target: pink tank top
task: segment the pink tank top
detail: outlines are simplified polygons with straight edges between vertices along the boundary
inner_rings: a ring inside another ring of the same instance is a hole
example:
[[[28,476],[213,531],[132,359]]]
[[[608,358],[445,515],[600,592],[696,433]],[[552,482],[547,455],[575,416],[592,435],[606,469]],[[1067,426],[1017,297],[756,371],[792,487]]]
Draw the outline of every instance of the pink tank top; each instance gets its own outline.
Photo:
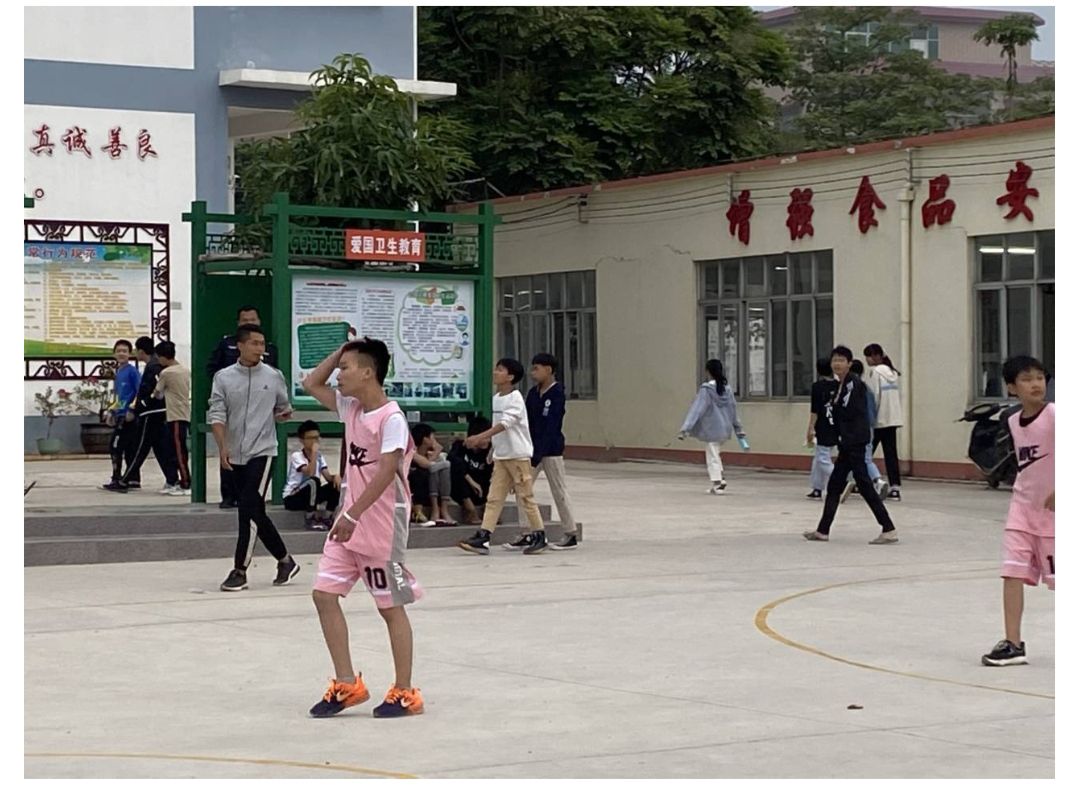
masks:
[[[1008,529],[1021,531],[1040,536],[1055,537],[1055,513],[1044,507],[1045,500],[1054,489],[1055,483],[1054,448],[1055,422],[1055,405],[1049,402],[1034,418],[1022,423],[1020,411],[1008,417],[1009,429],[1013,440],[1018,470],[1013,489],[1006,525]]]
[[[411,436],[407,435],[404,453],[398,470],[389,486],[360,517],[353,535],[344,545],[348,549],[382,562],[401,563],[405,560],[411,504],[411,497],[407,477],[415,449]],[[345,426],[346,466],[346,491],[344,508],[348,508],[357,501],[374,478],[381,455],[383,439],[383,427],[388,419],[395,415],[404,415],[397,403],[392,401],[372,412],[365,413],[358,400],[338,394],[338,413]]]

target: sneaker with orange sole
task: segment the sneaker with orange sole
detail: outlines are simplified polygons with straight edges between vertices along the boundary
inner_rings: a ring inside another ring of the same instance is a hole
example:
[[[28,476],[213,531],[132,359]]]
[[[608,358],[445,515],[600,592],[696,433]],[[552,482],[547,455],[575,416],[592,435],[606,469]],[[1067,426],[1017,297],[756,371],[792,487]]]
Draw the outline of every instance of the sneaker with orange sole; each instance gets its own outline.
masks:
[[[310,716],[320,718],[333,716],[350,707],[358,705],[370,699],[370,694],[358,673],[355,683],[341,682],[335,679],[331,680],[330,686],[319,703],[310,708]]]
[[[388,718],[422,714],[425,710],[419,688],[402,689],[392,685],[382,703],[372,711],[375,718]]]

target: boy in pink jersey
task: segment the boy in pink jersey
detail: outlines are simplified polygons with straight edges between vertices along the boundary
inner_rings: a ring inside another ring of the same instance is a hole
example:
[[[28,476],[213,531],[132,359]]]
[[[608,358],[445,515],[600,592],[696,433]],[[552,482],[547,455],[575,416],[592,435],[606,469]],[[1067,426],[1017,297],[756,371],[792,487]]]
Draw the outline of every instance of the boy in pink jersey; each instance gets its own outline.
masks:
[[[325,542],[313,591],[313,598],[336,674],[322,700],[309,710],[313,717],[329,717],[370,698],[360,674],[354,671],[349,649],[348,627],[339,601],[362,579],[387,625],[395,669],[395,680],[382,704],[372,711],[376,718],[422,714],[424,705],[419,690],[411,686],[413,643],[412,629],[404,606],[423,596],[420,586],[404,565],[411,500],[407,476],[414,449],[405,416],[398,405],[387,398],[383,386],[391,358],[384,342],[367,338],[349,342],[323,361],[304,381],[304,389],[328,409],[335,411],[345,426],[344,445],[347,451],[347,487],[340,513]],[[339,369],[337,391],[327,384],[335,369]]]
[[[1026,664],[1026,648],[1021,636],[1024,585],[1038,586],[1040,580],[1053,590],[1055,586],[1055,537],[1054,435],[1055,405],[1045,401],[1048,375],[1044,366],[1033,357],[1019,356],[1009,359],[1003,366],[1003,375],[1010,393],[1020,399],[1022,408],[1007,418],[1017,460],[1017,472],[1004,532],[1002,569],[1005,636],[981,662],[989,667]]]

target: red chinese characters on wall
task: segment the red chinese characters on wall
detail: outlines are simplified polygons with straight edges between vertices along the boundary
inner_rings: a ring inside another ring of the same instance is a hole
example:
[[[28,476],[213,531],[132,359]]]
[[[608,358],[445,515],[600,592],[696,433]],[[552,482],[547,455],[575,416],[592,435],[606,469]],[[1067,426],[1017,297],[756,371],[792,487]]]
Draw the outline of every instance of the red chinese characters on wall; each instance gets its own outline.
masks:
[[[151,134],[145,129],[140,129],[137,138],[137,156],[139,160],[145,160],[147,156],[157,157],[157,152],[151,147]]]
[[[936,224],[943,225],[950,222],[957,206],[954,201],[945,197],[950,184],[950,178],[944,173],[930,180],[929,187],[930,194],[927,200],[922,206],[922,219],[924,228],[928,228]]]
[[[110,158],[114,160],[120,158],[124,150],[128,149],[128,145],[121,143],[120,139],[121,133],[121,127],[117,126],[110,129],[108,143],[99,149],[108,153]]]
[[[80,151],[84,153],[87,158],[92,158],[92,153],[87,143],[86,130],[78,126],[73,126],[65,131],[62,141],[68,153],[70,154],[76,151]]]
[[[37,129],[32,131],[33,135],[37,137],[37,144],[29,148],[32,153],[36,156],[40,156],[43,152],[48,156],[52,156],[54,145],[50,142],[49,132],[50,128],[47,124],[43,124]]]
[[[754,205],[750,200],[750,190],[744,189],[730,205],[725,215],[729,222],[729,233],[737,236],[738,240],[745,245],[750,245],[750,219],[753,213]]]
[[[1022,161],[1016,161],[1016,168],[1010,171],[1006,183],[1006,193],[996,199],[997,205],[1008,204],[1010,209],[1004,218],[1010,220],[1021,214],[1029,221],[1034,221],[1034,215],[1032,211],[1026,204],[1027,197],[1039,197],[1038,189],[1028,187],[1028,182],[1033,173],[1032,168]]]
[[[786,223],[792,241],[814,235],[814,229],[811,221],[814,213],[812,204],[813,192],[812,188],[800,189],[796,188],[790,193],[791,201],[787,207],[788,218]]]
[[[92,159],[92,150],[89,143],[90,135],[87,129],[79,125],[73,125],[67,128],[60,141],[69,155],[80,153]],[[118,160],[129,147],[122,140],[122,127],[116,126],[109,129],[107,143],[98,149],[108,154],[111,160]],[[43,124],[31,132],[38,142],[29,148],[30,152],[37,156],[44,154],[52,156],[55,145],[51,140],[50,135],[51,127],[47,124]],[[136,154],[139,160],[143,161],[150,157],[157,158],[159,154],[153,145],[150,131],[144,128],[138,132]]]
[[[863,176],[854,201],[849,211],[849,215],[853,214],[858,210],[857,224],[861,233],[865,235],[872,226],[878,226],[878,222],[875,216],[875,210],[884,210],[886,207],[874,188],[868,176]]]

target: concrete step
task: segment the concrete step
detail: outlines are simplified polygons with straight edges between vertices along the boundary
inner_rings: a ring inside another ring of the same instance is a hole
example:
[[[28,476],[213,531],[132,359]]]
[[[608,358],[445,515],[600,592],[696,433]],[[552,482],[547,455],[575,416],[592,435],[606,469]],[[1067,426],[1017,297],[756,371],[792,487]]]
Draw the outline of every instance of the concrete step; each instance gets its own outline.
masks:
[[[169,508],[134,508],[105,515],[95,515],[78,510],[28,513],[24,518],[24,566],[162,561],[213,558],[233,558],[237,538],[236,510],[229,511],[198,505]],[[303,530],[303,515],[272,506],[269,513],[291,553],[309,555],[321,553],[326,533]],[[462,525],[455,527],[422,527],[414,523],[410,528],[409,548],[453,547],[460,540],[475,533],[479,527]],[[517,523],[517,507],[506,505],[493,537],[493,544],[500,545],[530,531]],[[541,506],[541,513],[550,531],[548,536],[556,540],[562,534],[551,524],[551,507]],[[258,543],[256,557],[266,556],[265,549]]]

